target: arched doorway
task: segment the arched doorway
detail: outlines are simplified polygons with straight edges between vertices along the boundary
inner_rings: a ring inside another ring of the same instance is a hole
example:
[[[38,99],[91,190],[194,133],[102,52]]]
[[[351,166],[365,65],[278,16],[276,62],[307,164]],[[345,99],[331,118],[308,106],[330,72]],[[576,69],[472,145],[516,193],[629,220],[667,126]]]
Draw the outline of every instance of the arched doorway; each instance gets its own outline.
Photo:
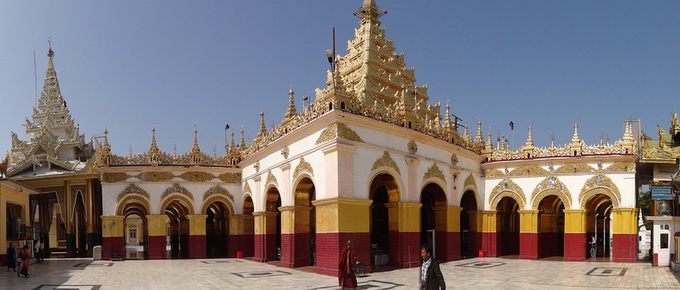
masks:
[[[189,214],[188,205],[185,205],[181,200],[174,200],[165,207],[164,212],[168,218],[167,221],[167,239],[169,243],[169,258],[189,258],[189,227],[187,215]]]
[[[148,211],[145,205],[137,203],[130,203],[125,206],[123,213],[125,217],[124,224],[125,222],[124,233],[125,252],[124,259],[145,259],[147,256],[148,230],[147,225],[147,217]]]
[[[87,253],[87,234],[86,213],[84,201],[82,191],[77,191],[76,196],[74,211],[74,220],[75,248],[77,256],[81,257],[85,257]]]
[[[422,189],[420,200],[422,205],[421,210],[421,240],[420,244],[428,244],[433,246],[433,256],[440,260],[447,261],[447,240],[446,236],[447,222],[446,216],[447,210],[447,202],[446,195],[441,187],[434,183],[429,183]]]
[[[555,195],[549,195],[542,199],[538,207],[538,227],[539,235],[538,240],[539,252],[539,258],[564,255],[564,211],[565,207],[561,199]]]
[[[595,258],[609,258],[611,253],[612,225],[612,215],[613,205],[611,200],[607,195],[601,194],[596,194],[589,199],[586,203],[586,217],[587,239],[588,243],[586,249],[586,258],[594,258],[592,254],[595,254]],[[591,244],[593,239],[595,240],[595,245]]]
[[[265,248],[266,246],[265,257],[266,261],[281,260],[281,215],[279,209],[282,205],[280,195],[278,190],[276,187],[272,187],[267,190],[266,197],[266,212],[267,224],[266,241]],[[274,219],[275,225],[275,229],[270,229],[269,223],[273,221],[270,219]]]
[[[241,251],[244,258],[245,257],[254,257],[254,218],[253,214],[254,210],[254,204],[250,195],[246,195],[242,205],[242,217],[243,227],[237,230],[233,242],[230,241],[230,245],[234,246],[229,248],[231,257],[237,257],[237,251]]]
[[[206,256],[209,258],[218,258],[227,257],[228,255],[229,216],[231,215],[229,208],[223,201],[215,201],[209,205],[206,211],[207,216],[206,219]]]
[[[399,191],[395,178],[389,174],[384,173],[378,175],[372,180],[370,190],[370,197],[373,202],[370,208],[371,225],[370,228],[370,260],[372,268],[376,267],[385,266],[390,259],[389,257],[397,257],[397,247],[390,247],[390,239],[397,239],[398,229],[391,229],[389,221],[389,210],[386,204],[399,201]]]
[[[461,256],[464,258],[476,257],[477,252],[481,247],[481,241],[477,225],[477,220],[478,212],[477,203],[474,191],[468,190],[462,196],[461,203],[462,210],[460,214],[461,246]]]
[[[294,192],[295,196],[295,231],[294,236],[296,253],[294,253],[294,267],[303,266],[316,265],[316,210],[312,203],[316,199],[315,190],[315,186],[311,179],[306,177],[300,180],[296,187]]]
[[[506,196],[500,200],[497,206],[497,226],[498,250],[499,256],[519,255],[519,205],[515,199]]]

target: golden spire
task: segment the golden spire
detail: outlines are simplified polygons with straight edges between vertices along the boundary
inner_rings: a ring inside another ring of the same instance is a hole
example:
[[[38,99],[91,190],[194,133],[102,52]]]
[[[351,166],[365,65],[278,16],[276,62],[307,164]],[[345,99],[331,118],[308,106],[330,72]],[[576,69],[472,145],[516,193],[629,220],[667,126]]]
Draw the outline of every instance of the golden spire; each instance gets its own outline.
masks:
[[[446,127],[452,126],[451,125],[450,114],[450,110],[449,101],[448,99],[445,108],[445,118],[444,122]]]
[[[569,145],[569,147],[574,156],[581,155],[582,149],[582,142],[578,134],[578,125],[576,122],[574,125],[574,134],[572,138],[571,142]]]
[[[483,157],[484,155],[487,159],[488,160],[491,156],[493,153],[493,151],[492,136],[490,132],[488,134],[487,140],[484,144],[484,148],[482,151]]]
[[[240,148],[241,150],[245,150],[246,149],[246,145],[244,133],[244,129],[242,128],[240,132],[241,133]]]
[[[48,70],[54,70],[53,60],[52,59],[54,55],[54,51],[51,48],[51,39],[48,38],[48,43],[49,47],[47,55],[49,57],[48,66]]]
[[[291,84],[289,92],[289,103],[288,108],[285,114],[284,115],[285,118],[290,118],[296,115],[296,109],[294,101],[294,91]]]
[[[525,144],[525,147],[533,147],[534,145],[532,135],[532,128],[530,125],[528,128],[528,137]]]
[[[201,152],[198,141],[197,136],[197,128],[195,128],[194,131],[194,137],[193,146],[191,152],[194,153],[199,153]]]
[[[156,139],[155,136],[155,127],[156,126],[152,127],[152,138],[151,145],[149,151],[150,162],[153,163],[159,163],[161,153],[157,145]]]
[[[262,110],[260,113],[261,120],[260,129],[257,136],[259,138],[263,138],[267,133],[267,129],[265,124],[264,113]]]
[[[633,153],[634,148],[635,144],[635,139],[632,132],[632,122],[630,121],[626,121],[624,133],[621,144],[623,150],[625,150],[625,153]]]
[[[477,130],[475,141],[475,143],[482,143],[484,142],[483,138],[482,127],[481,119],[478,119]]]
[[[363,20],[370,20],[377,21],[378,18],[387,13],[386,11],[380,9],[376,4],[375,0],[364,0],[362,5],[360,9],[354,13],[355,16],[361,18],[363,22]]]
[[[576,122],[574,125],[574,133],[571,142],[574,143],[580,143],[580,138],[578,134],[578,125]]]

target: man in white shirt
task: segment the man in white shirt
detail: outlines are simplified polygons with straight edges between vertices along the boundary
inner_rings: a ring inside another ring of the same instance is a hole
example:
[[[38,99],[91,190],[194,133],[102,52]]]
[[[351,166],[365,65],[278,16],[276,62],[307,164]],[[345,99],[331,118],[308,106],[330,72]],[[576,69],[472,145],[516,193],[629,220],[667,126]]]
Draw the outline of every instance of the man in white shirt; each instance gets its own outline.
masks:
[[[421,266],[420,277],[420,289],[435,290],[446,289],[445,282],[439,266],[439,262],[435,259],[431,257],[431,246],[425,243],[421,248],[421,257],[423,261]]]

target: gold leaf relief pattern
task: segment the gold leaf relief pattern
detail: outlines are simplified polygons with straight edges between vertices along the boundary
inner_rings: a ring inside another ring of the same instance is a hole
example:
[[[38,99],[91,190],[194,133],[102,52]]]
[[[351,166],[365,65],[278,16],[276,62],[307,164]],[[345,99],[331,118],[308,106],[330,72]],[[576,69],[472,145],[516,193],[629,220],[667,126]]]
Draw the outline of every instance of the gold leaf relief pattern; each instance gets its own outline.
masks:
[[[273,185],[278,188],[278,183],[276,178],[274,174],[272,174],[271,170],[269,171],[268,172],[266,181],[265,186],[272,185]]]
[[[555,195],[559,197],[562,201],[567,209],[569,209],[571,205],[571,194],[568,189],[556,176],[551,176],[541,181],[535,188],[532,193],[532,201],[533,199],[532,208],[537,209],[540,202],[544,198],[550,195]]]
[[[140,179],[140,180],[150,182],[154,182],[167,181],[172,180],[175,176],[170,172],[143,172],[136,176]]]
[[[218,185],[216,185],[205,192],[204,197],[203,195],[203,200],[207,200],[210,196],[215,195],[222,195],[233,201],[233,195],[226,189]]]
[[[148,201],[141,197],[136,195],[128,195],[124,197],[123,198],[123,199],[118,201],[117,206],[116,215],[123,216],[125,215],[125,212],[127,208],[127,205],[131,203],[137,203],[142,205],[145,207],[145,211],[147,215],[151,213],[150,210],[150,205]]]
[[[621,199],[621,195],[619,190],[615,183],[611,179],[605,175],[601,174],[597,174],[586,181],[579,195],[579,201],[583,209],[586,205],[585,203],[592,197],[598,194],[604,194],[610,197],[615,208],[617,208]]]
[[[311,176],[315,175],[313,173],[313,169],[310,163],[305,161],[303,156],[302,158],[301,156],[299,164],[296,167],[294,171],[293,178],[295,180],[301,174],[305,172]]]
[[[524,209],[526,202],[525,194],[521,188],[515,183],[509,179],[502,179],[493,189],[489,197],[489,202],[492,209],[496,208],[499,201],[504,197],[510,197],[516,200],[520,206],[520,209]]]
[[[241,174],[239,173],[222,173],[224,174],[220,174],[217,178],[226,183],[239,183],[241,180]]]
[[[248,181],[244,182],[243,192],[244,194],[248,194],[252,195],[252,191],[250,187],[248,182],[246,182]]]
[[[418,150],[418,147],[415,141],[414,140],[410,140],[407,145],[408,150],[410,154],[416,154]]]
[[[372,170],[376,170],[377,168],[385,166],[393,169],[399,174],[400,174],[400,170],[395,161],[391,158],[390,154],[386,151],[385,150],[383,154],[380,158],[375,161],[372,167]]]
[[[466,189],[470,187],[476,189],[476,181],[473,175],[471,173],[466,179],[464,182],[464,189]]]
[[[102,182],[107,183],[112,183],[119,182],[127,180],[130,176],[128,174],[120,172],[114,172],[112,173],[103,173],[102,176]]]
[[[175,182],[172,186],[167,188],[164,192],[161,197],[161,201],[162,200],[169,195],[173,193],[179,193],[188,197],[192,200],[194,199],[192,193],[188,190],[182,186],[176,183]]]
[[[635,163],[631,162],[617,162],[604,169],[607,171],[622,171],[626,172],[631,171],[635,171]]]
[[[150,197],[149,193],[137,185],[133,183],[130,183],[118,196],[118,201],[119,201],[124,197],[129,194],[138,194],[150,199]]]
[[[511,176],[524,175],[535,175],[548,174],[549,172],[541,167],[536,165],[529,165],[525,166],[520,166],[514,169],[507,174],[507,175]]]
[[[484,173],[485,173],[485,177],[491,177],[504,176],[505,174],[504,172],[498,169],[492,168],[488,169],[486,169]]]
[[[331,124],[322,132],[317,140],[316,139],[315,145],[317,145],[333,139],[337,137],[337,138],[341,138],[349,140],[363,143],[363,141],[357,133],[346,125],[342,123],[337,122],[332,124]]]
[[[204,182],[212,180],[216,178],[213,174],[208,173],[204,172],[187,172],[180,175],[178,176],[181,178],[187,181],[194,182]]]
[[[423,180],[427,180],[429,178],[438,178],[445,182],[445,177],[443,173],[438,167],[436,163],[433,163],[431,167],[428,168],[428,170],[424,175]]]
[[[579,163],[575,164],[566,164],[561,166],[554,171],[554,173],[585,173],[594,172],[595,168],[587,164],[582,163]]]

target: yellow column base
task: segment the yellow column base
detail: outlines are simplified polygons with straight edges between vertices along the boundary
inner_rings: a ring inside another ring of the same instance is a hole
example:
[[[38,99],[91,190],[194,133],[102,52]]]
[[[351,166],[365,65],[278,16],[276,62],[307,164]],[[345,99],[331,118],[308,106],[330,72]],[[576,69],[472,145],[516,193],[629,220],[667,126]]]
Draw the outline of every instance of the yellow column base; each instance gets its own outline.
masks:
[[[586,210],[563,210],[565,217],[564,215],[565,220],[564,225],[564,233],[586,233],[586,220],[585,218],[586,214]]]
[[[390,231],[409,232],[421,232],[421,217],[420,210],[422,206],[422,203],[402,202],[392,202],[385,204],[389,212],[389,227]]]
[[[538,216],[539,210],[523,210],[519,211],[520,216],[520,233],[538,233]]]
[[[206,235],[206,221],[207,215],[188,215],[189,229],[189,234],[192,235]]]
[[[638,208],[617,208],[612,210],[613,230],[613,234],[637,234],[638,232],[637,224],[638,220]]]
[[[125,226],[124,222],[125,216],[101,216],[102,224],[102,237],[124,237],[124,232]]]

